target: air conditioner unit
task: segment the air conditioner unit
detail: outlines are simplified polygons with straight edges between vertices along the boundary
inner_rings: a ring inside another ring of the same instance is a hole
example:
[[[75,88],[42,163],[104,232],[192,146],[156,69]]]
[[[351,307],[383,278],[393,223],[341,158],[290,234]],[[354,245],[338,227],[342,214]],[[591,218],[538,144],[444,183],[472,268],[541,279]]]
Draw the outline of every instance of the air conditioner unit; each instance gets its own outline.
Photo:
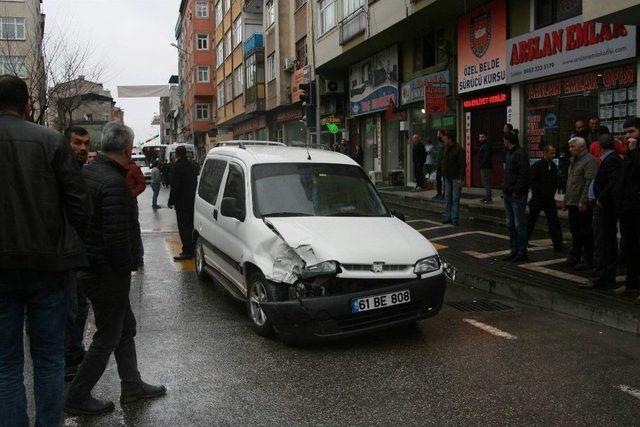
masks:
[[[326,82],[325,80],[325,93],[344,93],[344,82],[340,81],[331,80],[327,80]]]
[[[284,58],[284,70],[287,71],[293,71],[295,68],[295,60],[294,60],[290,58]]]

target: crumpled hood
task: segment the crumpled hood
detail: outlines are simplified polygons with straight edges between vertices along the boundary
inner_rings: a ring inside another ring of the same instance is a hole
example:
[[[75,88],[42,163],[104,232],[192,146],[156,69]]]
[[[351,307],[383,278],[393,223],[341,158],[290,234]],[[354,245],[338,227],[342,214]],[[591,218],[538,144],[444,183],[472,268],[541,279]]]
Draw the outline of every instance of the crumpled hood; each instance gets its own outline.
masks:
[[[426,238],[402,221],[394,217],[289,217],[285,218],[270,218],[266,219],[282,237],[289,246],[309,265],[319,262],[334,260],[344,264],[371,264],[375,262],[383,262],[387,264],[414,264],[417,260],[437,254],[436,250]]]

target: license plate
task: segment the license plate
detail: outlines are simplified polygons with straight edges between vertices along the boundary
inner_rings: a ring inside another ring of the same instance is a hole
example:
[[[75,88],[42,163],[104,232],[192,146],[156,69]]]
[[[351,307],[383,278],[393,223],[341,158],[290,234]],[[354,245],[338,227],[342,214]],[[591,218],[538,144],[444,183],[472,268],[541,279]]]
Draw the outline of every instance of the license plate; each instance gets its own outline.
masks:
[[[366,297],[356,298],[352,300],[352,313],[356,313],[378,309],[410,302],[410,291],[407,289],[390,293]]]

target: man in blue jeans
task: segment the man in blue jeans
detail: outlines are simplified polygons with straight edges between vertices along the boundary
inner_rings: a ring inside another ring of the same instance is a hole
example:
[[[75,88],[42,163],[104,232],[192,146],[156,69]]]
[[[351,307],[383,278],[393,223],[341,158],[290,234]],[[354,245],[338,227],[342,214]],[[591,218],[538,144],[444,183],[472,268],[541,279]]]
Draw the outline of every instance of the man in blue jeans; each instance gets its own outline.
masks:
[[[80,239],[88,225],[91,207],[86,186],[77,163],[67,141],[61,134],[24,120],[31,108],[27,84],[17,77],[4,75],[0,77],[0,156],[1,203],[0,218],[0,426],[29,426],[23,374],[24,361],[23,342],[26,313],[29,330],[29,348],[33,362],[33,378],[36,413],[35,426],[58,426],[61,420],[64,390],[64,363],[65,355],[64,336],[67,308],[65,293],[66,277],[70,271],[86,265],[87,259]]]
[[[519,262],[528,260],[527,251],[528,239],[526,213],[526,207],[529,189],[530,171],[529,159],[526,153],[519,145],[518,136],[513,132],[505,132],[503,142],[506,149],[506,158],[503,182],[503,194],[507,226],[510,238],[510,255],[506,257],[505,261]]]
[[[466,173],[466,156],[464,151],[460,145],[456,143],[451,133],[446,130],[441,130],[439,133],[444,143],[444,150],[441,165],[444,184],[446,207],[444,224],[451,224],[455,226],[459,226],[459,208],[462,184]]]

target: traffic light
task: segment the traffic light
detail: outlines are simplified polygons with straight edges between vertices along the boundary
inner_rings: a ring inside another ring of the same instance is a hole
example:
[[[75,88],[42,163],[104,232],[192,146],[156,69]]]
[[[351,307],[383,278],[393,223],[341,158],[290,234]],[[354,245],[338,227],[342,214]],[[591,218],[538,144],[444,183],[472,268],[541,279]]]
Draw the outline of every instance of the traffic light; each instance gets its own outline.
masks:
[[[312,81],[308,83],[303,83],[299,85],[300,95],[300,99],[303,103],[302,106],[304,115],[302,120],[305,121],[308,128],[316,128],[316,85],[315,81]]]

